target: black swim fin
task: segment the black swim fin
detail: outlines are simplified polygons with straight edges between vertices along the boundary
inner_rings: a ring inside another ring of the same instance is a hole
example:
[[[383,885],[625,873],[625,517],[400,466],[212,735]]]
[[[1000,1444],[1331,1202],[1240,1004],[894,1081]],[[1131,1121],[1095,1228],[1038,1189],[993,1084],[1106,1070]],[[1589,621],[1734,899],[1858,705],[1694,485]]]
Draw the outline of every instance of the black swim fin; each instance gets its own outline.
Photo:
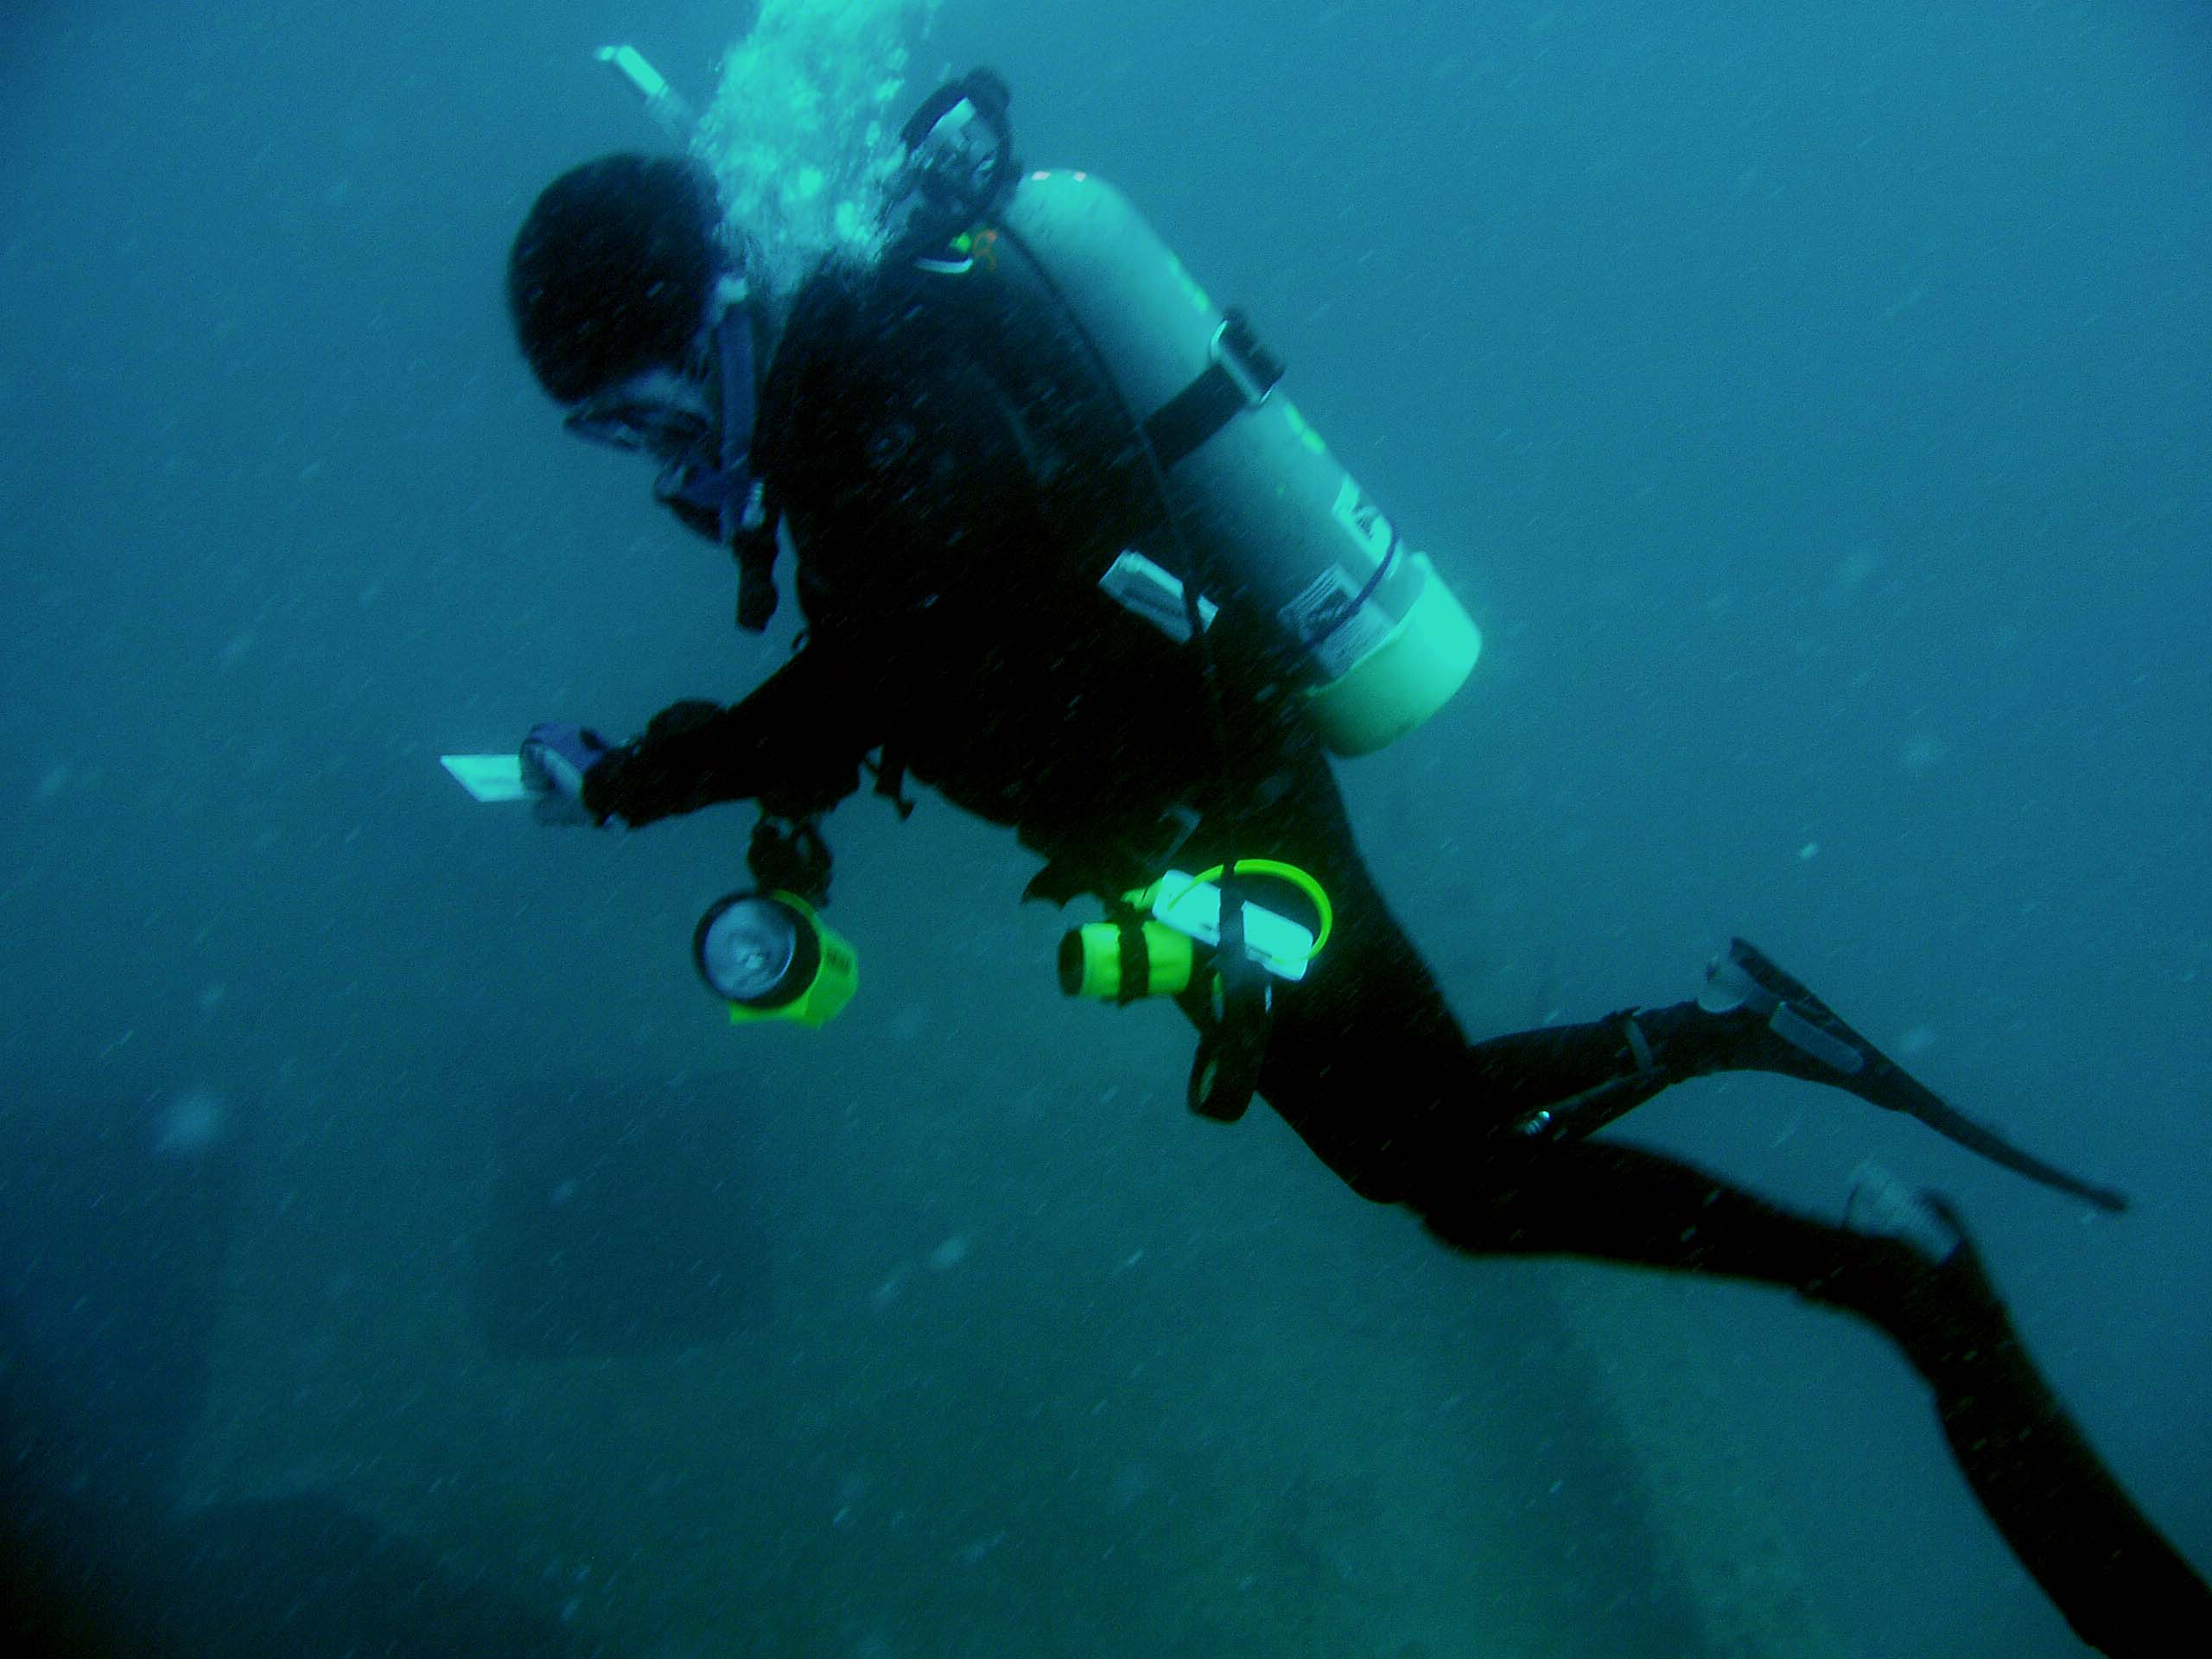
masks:
[[[1840,1087],[1882,1109],[1906,1113],[1965,1148],[2029,1179],[2115,1213],[2129,1208],[2126,1194],[2074,1175],[2012,1144],[1993,1129],[1947,1104],[1838,1017],[1813,993],[1751,944],[1737,938],[1711,967],[1700,1003],[1714,1014],[1742,1008],[1762,1017],[1777,1043],[1776,1069],[1792,1076]]]

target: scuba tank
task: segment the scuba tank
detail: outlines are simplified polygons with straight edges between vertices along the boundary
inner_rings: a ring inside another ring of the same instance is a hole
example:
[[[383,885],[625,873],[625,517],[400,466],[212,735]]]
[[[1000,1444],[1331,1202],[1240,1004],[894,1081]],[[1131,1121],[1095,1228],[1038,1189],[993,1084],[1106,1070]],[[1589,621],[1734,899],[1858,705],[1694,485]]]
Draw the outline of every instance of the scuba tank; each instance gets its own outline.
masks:
[[[1421,723],[1463,684],[1480,653],[1479,630],[1425,556],[1406,547],[1393,524],[1274,385],[1282,371],[1238,314],[1217,308],[1121,191],[1085,172],[1047,171],[1024,176],[973,241],[1051,291],[1134,425],[1169,529],[1145,559],[1117,561],[1103,586],[1128,607],[1152,616],[1164,586],[1180,609],[1176,576],[1195,575],[1204,604],[1233,605],[1268,619],[1324,743],[1339,756],[1373,753]],[[1186,558],[1194,572],[1160,570]]]

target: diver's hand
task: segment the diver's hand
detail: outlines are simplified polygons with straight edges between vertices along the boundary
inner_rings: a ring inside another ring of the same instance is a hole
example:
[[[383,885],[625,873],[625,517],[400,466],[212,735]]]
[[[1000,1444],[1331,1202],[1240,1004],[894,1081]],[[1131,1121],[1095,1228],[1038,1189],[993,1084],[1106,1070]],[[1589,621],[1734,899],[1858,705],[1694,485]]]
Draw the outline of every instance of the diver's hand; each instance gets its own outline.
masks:
[[[542,722],[533,728],[521,747],[519,755],[523,782],[536,798],[533,811],[541,823],[566,825],[594,823],[598,821],[583,800],[585,777],[594,765],[609,753],[610,747],[594,732],[571,724]]]

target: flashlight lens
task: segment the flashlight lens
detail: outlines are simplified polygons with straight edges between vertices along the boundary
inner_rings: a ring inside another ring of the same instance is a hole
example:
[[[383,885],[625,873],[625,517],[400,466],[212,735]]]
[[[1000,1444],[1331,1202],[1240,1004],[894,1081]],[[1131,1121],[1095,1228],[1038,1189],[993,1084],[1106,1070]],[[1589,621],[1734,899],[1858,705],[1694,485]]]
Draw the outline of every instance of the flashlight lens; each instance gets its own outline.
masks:
[[[733,1002],[757,1002],[772,996],[789,974],[798,949],[797,921],[784,906],[756,895],[731,902],[709,921],[699,938],[698,960],[702,975],[717,993]]]

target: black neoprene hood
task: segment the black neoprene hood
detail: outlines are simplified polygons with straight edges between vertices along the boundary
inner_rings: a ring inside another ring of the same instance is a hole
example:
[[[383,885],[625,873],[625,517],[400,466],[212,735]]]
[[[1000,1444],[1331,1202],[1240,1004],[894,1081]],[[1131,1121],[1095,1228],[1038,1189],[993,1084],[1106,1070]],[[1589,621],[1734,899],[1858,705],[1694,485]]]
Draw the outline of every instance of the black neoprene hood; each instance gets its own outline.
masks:
[[[716,204],[712,183],[695,163],[678,158],[618,154],[581,165],[557,179],[541,194],[517,235],[508,263],[508,301],[520,349],[542,386],[558,402],[571,404],[653,366],[680,367],[703,319],[718,270]]]

